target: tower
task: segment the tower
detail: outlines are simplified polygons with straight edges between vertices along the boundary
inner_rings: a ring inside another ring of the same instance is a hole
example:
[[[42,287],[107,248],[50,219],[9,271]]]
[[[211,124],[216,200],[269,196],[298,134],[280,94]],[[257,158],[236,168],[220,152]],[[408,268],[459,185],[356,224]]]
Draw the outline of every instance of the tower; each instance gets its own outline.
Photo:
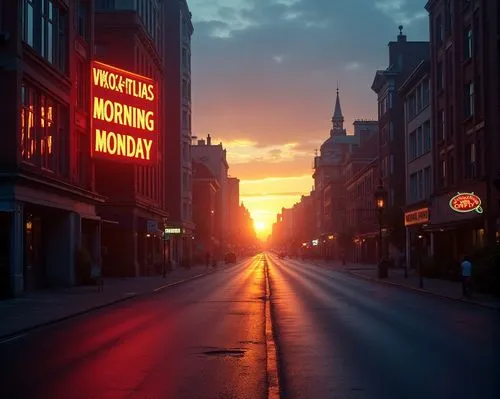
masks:
[[[332,136],[341,136],[345,135],[344,126],[343,128],[344,119],[340,105],[339,92],[338,84],[337,83],[336,96],[336,100],[335,104],[334,111],[331,121],[332,121],[332,125],[333,127],[329,134]]]

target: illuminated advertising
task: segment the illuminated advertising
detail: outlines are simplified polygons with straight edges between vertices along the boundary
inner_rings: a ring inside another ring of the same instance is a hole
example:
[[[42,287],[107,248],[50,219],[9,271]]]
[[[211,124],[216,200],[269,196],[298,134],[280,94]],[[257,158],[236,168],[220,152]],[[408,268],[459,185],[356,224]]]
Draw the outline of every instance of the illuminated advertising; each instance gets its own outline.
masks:
[[[427,208],[423,208],[416,210],[407,212],[404,214],[405,220],[405,226],[409,226],[411,225],[427,223],[429,220],[429,209]]]
[[[156,82],[146,77],[95,61],[93,61],[91,75],[91,108],[92,116],[91,120],[92,154],[94,158],[135,163],[147,165],[158,162],[158,90]]]
[[[483,213],[483,210],[481,206],[481,201],[480,197],[471,192],[472,193],[459,193],[450,199],[449,204],[450,208],[456,212],[462,213],[466,213],[475,211],[478,213]]]

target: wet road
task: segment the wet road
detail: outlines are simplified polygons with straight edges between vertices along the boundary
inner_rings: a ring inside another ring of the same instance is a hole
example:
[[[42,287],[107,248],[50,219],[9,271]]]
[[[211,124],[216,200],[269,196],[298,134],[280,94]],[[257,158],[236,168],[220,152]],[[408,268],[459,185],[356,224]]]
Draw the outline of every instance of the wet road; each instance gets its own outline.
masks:
[[[0,344],[0,398],[54,399],[189,398],[266,398],[266,348],[264,336],[265,326],[265,279],[263,261],[252,262],[248,262],[146,297],[139,298],[34,332],[18,339]]]
[[[17,339],[0,344],[0,399],[120,399],[125,398],[158,399],[182,399],[267,398],[265,322],[266,269],[272,296],[273,318],[279,352],[279,369],[282,398],[423,399],[500,399],[500,313],[465,304],[420,295],[407,291],[362,280],[299,261],[268,256],[268,267],[258,256],[253,260],[155,294],[126,302],[30,333]]]
[[[278,340],[282,396],[288,398],[448,399],[500,399],[500,312],[465,304],[429,297],[400,289],[350,277],[339,272],[304,264],[295,260],[279,260],[273,256],[269,260],[269,272],[274,325],[278,332]]]

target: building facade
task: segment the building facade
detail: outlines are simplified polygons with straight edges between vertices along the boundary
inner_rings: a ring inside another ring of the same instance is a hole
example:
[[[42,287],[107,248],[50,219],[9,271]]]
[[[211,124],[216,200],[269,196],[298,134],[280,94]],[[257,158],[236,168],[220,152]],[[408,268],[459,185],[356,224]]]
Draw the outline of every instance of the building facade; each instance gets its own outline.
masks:
[[[377,254],[380,253],[378,246],[379,229],[377,213],[375,201],[375,191],[378,185],[379,180],[378,165],[378,157],[374,158],[346,180],[346,227],[351,233],[350,238],[352,241],[349,246],[346,256],[348,260],[360,263],[374,263],[378,262]]]
[[[111,275],[126,276],[134,276],[150,274],[154,271],[155,265],[162,262],[164,247],[161,235],[161,229],[167,217],[164,198],[165,176],[165,156],[160,148],[158,164],[147,166],[103,160],[95,160],[97,191],[108,198],[100,208],[100,214],[107,222],[103,224],[103,273]],[[163,67],[161,53],[159,9],[160,5],[158,1],[149,1],[147,7],[143,7],[143,2],[101,1],[96,2],[95,27],[95,60],[151,78],[161,86],[163,79]],[[158,118],[155,129],[162,143],[164,138],[162,118]]]
[[[423,60],[400,87],[399,94],[404,100],[405,118],[405,131],[406,201],[404,217],[404,222],[406,230],[406,267],[416,267],[418,257],[432,257],[433,244],[431,235],[427,233],[423,227],[428,225],[430,218],[430,211],[433,182],[432,136],[431,117],[431,103],[430,64],[428,60]]]
[[[191,14],[186,0],[174,1],[161,1],[161,19],[164,29],[162,41],[165,76],[163,83],[163,89],[165,96],[163,107],[166,134],[164,144],[165,150],[165,179],[167,188],[166,195],[166,205],[169,212],[169,225],[182,228],[183,234],[174,238],[173,258],[175,262],[190,262],[192,251],[192,239],[194,227],[192,220],[192,201],[191,136],[191,37],[194,31],[191,19]]]
[[[459,260],[460,255],[470,253],[485,246],[488,242],[494,245],[497,228],[498,206],[498,193],[492,183],[492,177],[499,169],[499,79],[498,74],[500,50],[499,40],[500,34],[499,21],[500,3],[486,0],[456,2],[432,0],[425,5],[429,13],[431,48],[430,62],[432,82],[432,101],[434,182],[434,192],[429,229],[434,233],[435,258],[445,261]],[[453,199],[458,193],[469,193],[475,196],[473,201],[481,200],[481,208],[473,206],[465,210],[457,208]]]
[[[84,250],[95,263],[100,258],[100,223],[96,207],[105,200],[95,192],[94,176],[90,158],[90,144],[87,87],[90,62],[93,56],[92,2],[84,1],[24,0],[3,2],[0,17],[0,86],[2,90],[0,113],[3,139],[0,151],[0,296],[5,297],[19,295],[26,291],[44,287],[72,285],[81,281],[88,270],[82,270],[75,260],[78,253]]]
[[[228,235],[227,239],[228,243],[228,250],[235,250],[239,246],[241,237],[241,230],[238,221],[240,210],[240,180],[235,177],[228,177],[227,182],[227,219]]]
[[[405,234],[402,209],[405,203],[405,169],[397,165],[405,165],[405,137],[404,100],[397,94],[400,86],[419,63],[429,57],[429,42],[415,42],[407,41],[407,37],[401,32],[404,27],[400,26],[400,33],[395,41],[389,42],[389,64],[387,68],[376,72],[371,88],[377,94],[378,104],[379,136],[379,173],[384,187],[387,192],[387,205],[384,211],[384,222],[388,232],[389,247],[392,253],[404,252],[405,244]]]
[[[216,234],[215,211],[217,206],[217,193],[220,188],[220,185],[217,179],[205,164],[193,160],[192,166],[193,176],[193,218],[195,225],[194,244],[193,261],[199,263],[206,262],[207,256],[212,259],[215,249],[219,246],[218,238]]]
[[[216,195],[215,222],[216,235],[218,244],[213,252],[215,257],[221,259],[227,250],[227,240],[229,228],[227,221],[229,213],[228,208],[228,172],[229,166],[226,157],[226,151],[221,143],[213,145],[209,134],[205,140],[201,139],[196,144],[191,147],[192,157],[193,161],[199,162],[207,167],[215,177],[219,183],[220,187]]]

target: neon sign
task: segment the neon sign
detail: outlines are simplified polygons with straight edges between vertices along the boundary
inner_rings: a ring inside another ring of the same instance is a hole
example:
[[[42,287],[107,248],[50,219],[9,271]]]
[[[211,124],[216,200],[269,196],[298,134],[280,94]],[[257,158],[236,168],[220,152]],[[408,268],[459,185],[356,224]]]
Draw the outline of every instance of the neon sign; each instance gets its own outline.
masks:
[[[466,213],[474,211],[478,213],[483,213],[483,210],[481,206],[481,201],[480,197],[471,192],[472,193],[459,193],[450,199],[449,204],[450,208],[456,212],[462,213]]]
[[[158,156],[158,122],[157,118],[158,104],[158,88],[156,82],[146,77],[95,61],[92,64],[91,89],[91,108],[92,116],[91,120],[92,154],[94,158],[118,161],[123,161],[149,165],[157,162]]]

